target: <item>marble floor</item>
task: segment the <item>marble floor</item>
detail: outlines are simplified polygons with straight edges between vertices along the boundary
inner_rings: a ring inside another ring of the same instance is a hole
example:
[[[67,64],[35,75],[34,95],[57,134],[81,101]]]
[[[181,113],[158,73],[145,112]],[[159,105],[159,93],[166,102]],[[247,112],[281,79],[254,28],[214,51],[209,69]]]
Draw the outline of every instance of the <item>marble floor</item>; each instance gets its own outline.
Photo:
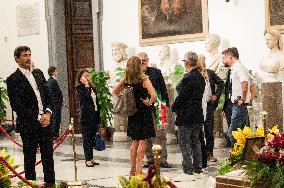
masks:
[[[118,180],[118,176],[128,176],[130,165],[129,157],[130,147],[129,143],[117,143],[107,142],[107,147],[105,151],[100,152],[94,151],[95,160],[101,164],[92,168],[87,168],[84,163],[83,149],[81,144],[76,145],[77,155],[78,180],[85,180],[88,184],[84,187],[117,188],[121,187]],[[64,143],[58,147],[54,153],[56,180],[57,182],[64,181],[74,181],[74,174],[73,157],[72,146],[66,143]],[[188,182],[176,182],[175,185],[179,188],[186,188],[191,187],[206,188],[211,187],[210,184],[214,180],[217,165],[228,156],[228,148],[214,149],[215,156],[219,159],[217,163],[209,163],[208,174],[197,180]],[[168,162],[174,167],[169,169],[161,169],[162,176],[166,176],[172,178],[181,174],[182,170],[181,164],[182,158],[178,145],[168,145]],[[0,138],[0,149],[5,148],[7,152],[12,153],[15,157],[15,164],[22,165],[16,170],[20,172],[23,170],[23,160],[22,149],[17,146],[10,141],[2,138]],[[38,165],[36,169],[38,180],[43,181],[42,165]],[[219,142],[223,142],[221,138],[217,138],[215,141],[217,147]],[[40,160],[40,154],[38,154],[37,159]],[[145,173],[148,169],[143,169]],[[18,181],[16,178],[14,181]]]

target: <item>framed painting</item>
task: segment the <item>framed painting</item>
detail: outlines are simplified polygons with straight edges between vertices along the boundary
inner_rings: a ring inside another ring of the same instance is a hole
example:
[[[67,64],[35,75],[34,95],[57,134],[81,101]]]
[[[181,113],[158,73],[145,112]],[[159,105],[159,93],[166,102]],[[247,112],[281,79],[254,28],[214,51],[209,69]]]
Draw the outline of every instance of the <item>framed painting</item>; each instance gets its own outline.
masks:
[[[208,33],[208,17],[207,0],[139,0],[139,42],[141,46],[162,44],[167,43],[173,43],[189,41],[205,40],[205,37]]]
[[[280,31],[282,33],[284,33],[284,0],[266,0],[265,3],[266,3],[265,7],[266,11],[265,11],[266,13],[265,18],[266,16],[266,21],[265,23],[266,29],[276,29]]]

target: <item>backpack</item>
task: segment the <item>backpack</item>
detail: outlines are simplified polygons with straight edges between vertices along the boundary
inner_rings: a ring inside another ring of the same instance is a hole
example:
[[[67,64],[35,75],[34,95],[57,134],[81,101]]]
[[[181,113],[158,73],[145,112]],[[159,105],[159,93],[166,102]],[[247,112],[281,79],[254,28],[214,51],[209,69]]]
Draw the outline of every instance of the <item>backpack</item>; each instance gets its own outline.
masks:
[[[132,86],[125,86],[122,92],[122,95],[117,97],[116,105],[115,103],[114,105],[113,114],[115,114],[123,116],[131,116],[137,113],[137,109],[134,95],[134,91]]]

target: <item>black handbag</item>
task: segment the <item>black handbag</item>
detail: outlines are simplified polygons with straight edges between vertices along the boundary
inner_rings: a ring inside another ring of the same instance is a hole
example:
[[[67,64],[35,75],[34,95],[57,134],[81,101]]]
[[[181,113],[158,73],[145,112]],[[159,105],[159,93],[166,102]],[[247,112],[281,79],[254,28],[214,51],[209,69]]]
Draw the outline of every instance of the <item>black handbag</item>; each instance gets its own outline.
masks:
[[[101,136],[99,132],[97,132],[95,137],[94,144],[94,149],[98,151],[102,151],[105,150],[105,142],[102,136]]]

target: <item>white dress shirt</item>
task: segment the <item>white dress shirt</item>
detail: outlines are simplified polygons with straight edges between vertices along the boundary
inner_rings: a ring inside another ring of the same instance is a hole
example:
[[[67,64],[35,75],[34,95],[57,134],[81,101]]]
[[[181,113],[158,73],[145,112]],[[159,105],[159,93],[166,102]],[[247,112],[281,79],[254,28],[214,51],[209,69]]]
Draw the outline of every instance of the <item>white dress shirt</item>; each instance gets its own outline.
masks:
[[[247,68],[239,61],[238,61],[234,63],[231,68],[230,80],[232,85],[232,93],[231,100],[234,104],[234,100],[237,99],[238,96],[243,96],[242,91],[242,82],[246,81],[247,83],[248,81],[248,85],[250,84],[249,81],[249,74]],[[245,101],[247,103],[249,103],[250,94],[249,91],[249,87],[248,90],[247,95]]]
[[[29,82],[32,87],[37,99],[38,103],[39,114],[38,115],[38,120],[39,120],[41,116],[44,112],[43,110],[43,106],[39,90],[37,84],[33,75],[31,71],[29,70],[24,69],[20,67],[19,68],[21,72],[22,72]]]

